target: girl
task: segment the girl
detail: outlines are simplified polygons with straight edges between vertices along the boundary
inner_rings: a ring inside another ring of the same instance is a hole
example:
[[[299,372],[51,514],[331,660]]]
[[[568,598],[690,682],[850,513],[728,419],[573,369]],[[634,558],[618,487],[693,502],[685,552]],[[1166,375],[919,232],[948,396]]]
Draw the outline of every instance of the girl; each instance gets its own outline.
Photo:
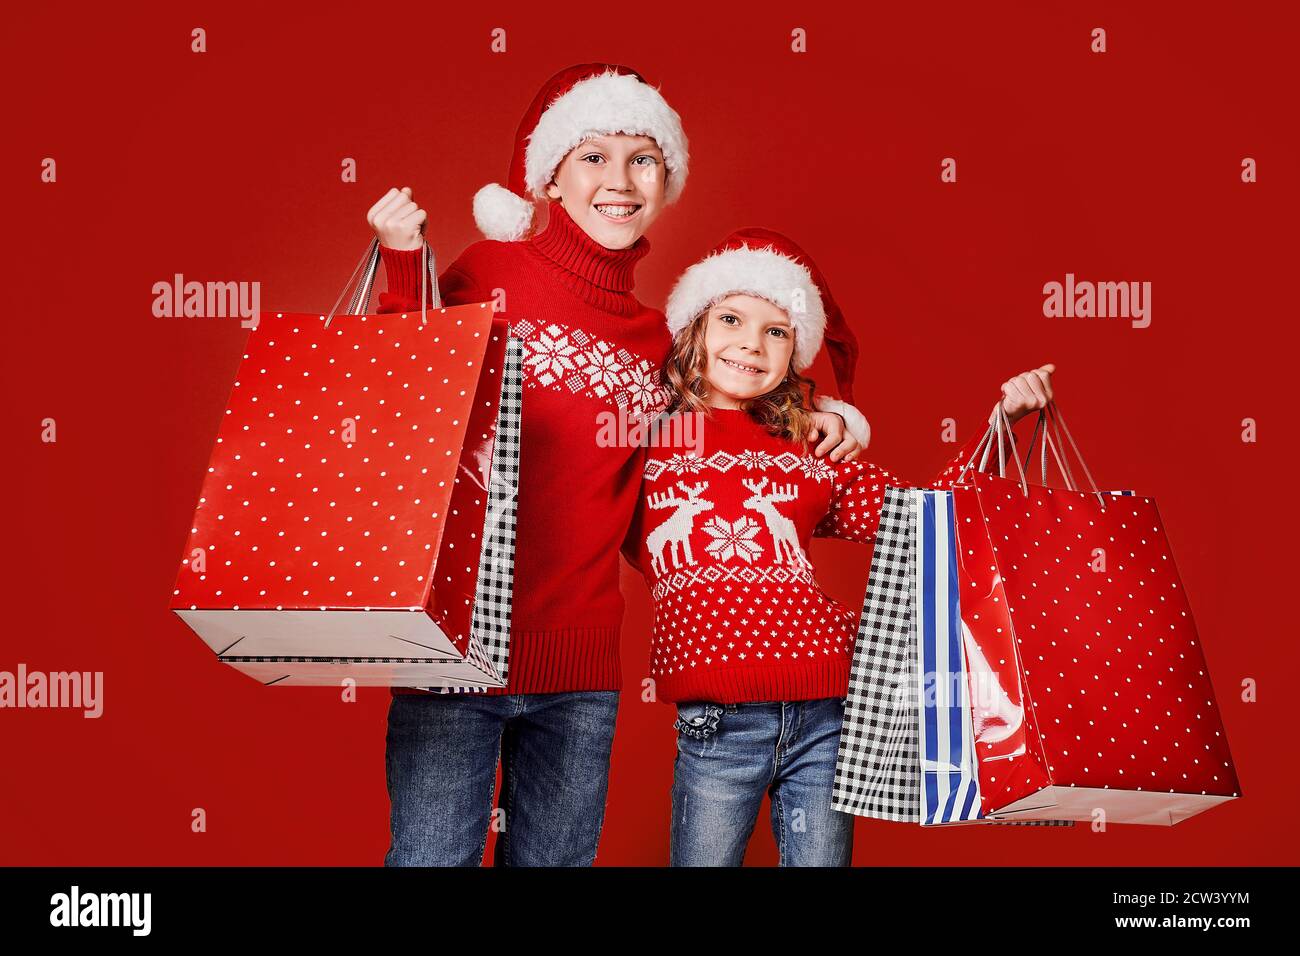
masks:
[[[847,865],[851,857],[853,816],[830,810],[833,778],[858,616],[819,589],[806,553],[811,535],[873,541],[885,485],[905,485],[886,469],[851,457],[832,465],[808,454],[810,379],[801,376],[827,338],[843,395],[850,396],[854,339],[823,278],[807,255],[786,237],[764,230],[742,230],[682,274],[665,310],[674,339],[665,370],[672,389],[667,412],[703,414],[701,455],[651,449],[629,541],[651,588],[655,614],[650,673],[658,699],[678,704],[678,743],[672,791],[671,858],[673,865],[740,865],[763,795],[769,793],[781,865]],[[1050,364],[1003,384],[1003,408],[1013,421],[1052,399]],[[935,485],[948,485],[980,441],[977,435],[954,457]]]
[[[599,63],[573,66],[553,76],[536,95],[517,132],[507,186],[486,185],[474,198],[474,220],[491,241],[473,243],[443,273],[438,283],[447,305],[490,301],[524,343],[524,389],[510,661],[507,687],[476,694],[435,694],[395,690],[389,713],[386,763],[393,837],[386,864],[478,865],[491,823],[498,830],[497,863],[522,865],[587,865],[594,859],[604,813],[610,755],[621,677],[618,637],[624,605],[618,588],[618,551],[638,494],[642,450],[596,442],[599,412],[626,407],[638,415],[657,415],[664,399],[657,372],[670,344],[662,313],[639,302],[633,293],[635,268],[650,249],[644,233],[685,186],[689,148],[677,113],[637,73],[625,67]],[[379,311],[418,311],[425,211],[416,206],[408,189],[390,189],[368,212],[390,280]],[[845,428],[837,415],[823,414],[818,424],[834,445]],[[493,790],[499,753],[505,827],[493,814]],[[533,202],[549,199],[547,226],[533,235]],[[841,456],[859,447],[850,440],[836,450]]]

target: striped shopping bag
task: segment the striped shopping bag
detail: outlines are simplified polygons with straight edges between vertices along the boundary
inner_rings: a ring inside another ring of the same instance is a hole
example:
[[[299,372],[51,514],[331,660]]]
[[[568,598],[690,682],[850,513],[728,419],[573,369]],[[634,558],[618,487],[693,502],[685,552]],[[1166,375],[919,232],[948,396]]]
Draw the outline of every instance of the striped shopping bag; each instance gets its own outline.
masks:
[[[958,597],[956,539],[952,516],[952,494],[946,491],[919,490],[910,493],[914,546],[912,550],[913,624],[918,704],[922,826],[977,820],[982,818],[963,645]]]

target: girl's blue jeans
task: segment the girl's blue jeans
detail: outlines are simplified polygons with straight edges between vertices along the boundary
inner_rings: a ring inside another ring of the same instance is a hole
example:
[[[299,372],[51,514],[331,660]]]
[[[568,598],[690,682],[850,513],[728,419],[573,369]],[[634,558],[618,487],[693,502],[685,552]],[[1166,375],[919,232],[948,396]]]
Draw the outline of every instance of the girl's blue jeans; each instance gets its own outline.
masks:
[[[670,857],[673,866],[740,866],[765,793],[771,796],[771,825],[778,846],[781,866],[848,866],[851,860],[854,816],[830,808],[845,698],[827,698],[818,700],[723,704],[702,701],[679,703],[676,725],[678,736],[673,785]]]

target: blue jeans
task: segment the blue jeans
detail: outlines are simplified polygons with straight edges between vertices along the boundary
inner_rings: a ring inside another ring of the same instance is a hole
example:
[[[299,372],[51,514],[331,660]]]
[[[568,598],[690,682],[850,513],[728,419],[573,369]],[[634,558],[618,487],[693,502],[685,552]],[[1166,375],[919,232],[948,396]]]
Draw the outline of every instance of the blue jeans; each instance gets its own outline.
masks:
[[[729,704],[686,702],[678,704],[677,751],[674,767],[670,858],[672,866],[740,866],[765,792],[771,795],[771,825],[779,849],[781,866],[848,866],[851,859],[854,816],[830,808],[845,698],[828,698],[806,701]]]
[[[611,749],[619,698],[617,690],[490,696],[475,694],[410,694],[393,696],[388,716],[386,774],[391,806],[391,845],[385,857],[385,866],[480,866],[490,826],[498,831],[494,865],[535,866],[589,866],[594,860],[604,817]],[[501,812],[493,813],[493,798],[498,757],[502,768]]]

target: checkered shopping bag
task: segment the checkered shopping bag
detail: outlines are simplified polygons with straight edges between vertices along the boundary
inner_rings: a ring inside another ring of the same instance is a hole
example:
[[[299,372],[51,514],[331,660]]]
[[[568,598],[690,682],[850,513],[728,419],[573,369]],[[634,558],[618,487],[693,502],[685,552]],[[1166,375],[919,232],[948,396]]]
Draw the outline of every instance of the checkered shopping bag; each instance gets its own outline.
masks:
[[[523,340],[513,335],[507,339],[501,393],[492,461],[471,632],[485,662],[504,684],[508,676],[519,472],[523,382],[522,371]],[[433,692],[460,693],[483,691],[481,686],[423,687]]]
[[[920,820],[919,736],[911,613],[912,601],[911,566],[912,515],[908,490],[890,487],[885,489],[866,595],[855,646],[833,787],[832,806],[836,810],[884,820],[914,822]]]

